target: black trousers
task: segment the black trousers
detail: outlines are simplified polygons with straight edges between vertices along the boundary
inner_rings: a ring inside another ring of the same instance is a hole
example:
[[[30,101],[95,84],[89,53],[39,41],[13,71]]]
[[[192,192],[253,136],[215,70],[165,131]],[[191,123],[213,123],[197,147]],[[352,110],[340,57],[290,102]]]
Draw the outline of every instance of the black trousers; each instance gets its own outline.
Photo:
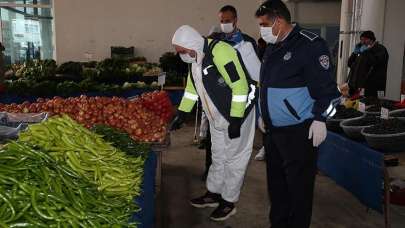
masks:
[[[270,220],[273,228],[306,228],[310,227],[312,212],[313,196],[315,177],[317,170],[317,149],[313,147],[312,140],[308,140],[309,128],[312,121],[308,121],[298,125],[279,128],[272,128],[265,136],[264,142],[266,153],[268,188],[271,203]]]

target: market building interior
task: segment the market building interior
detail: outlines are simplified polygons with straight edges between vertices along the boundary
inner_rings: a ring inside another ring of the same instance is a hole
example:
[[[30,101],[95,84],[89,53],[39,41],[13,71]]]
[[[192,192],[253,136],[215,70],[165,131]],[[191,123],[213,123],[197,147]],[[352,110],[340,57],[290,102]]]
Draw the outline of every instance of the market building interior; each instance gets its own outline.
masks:
[[[276,227],[276,205],[271,196],[278,187],[273,181],[275,150],[281,150],[271,129],[279,129],[273,116],[286,114],[298,124],[319,122],[325,137],[315,144],[317,128],[309,124],[311,146],[316,152],[315,183],[311,185],[313,190],[312,208],[304,212],[312,228],[404,228],[405,222],[405,0],[228,0],[224,1],[206,0],[138,0],[0,0],[0,227],[61,227],[108,227],[239,228]],[[275,78],[300,77],[304,70],[296,66],[312,58],[312,52],[321,54],[314,59],[319,73],[326,71],[339,96],[325,98],[334,92],[320,78],[317,88],[304,79],[305,91],[294,101],[299,91],[286,95],[279,87],[278,93],[269,95]],[[252,73],[239,45],[247,43],[247,38],[241,34],[251,37],[258,65],[255,89],[262,94],[258,102],[249,84],[238,90],[242,70],[248,84]],[[307,184],[297,187],[298,180],[288,182],[290,198],[281,199],[291,206],[288,217],[290,227],[309,227],[300,221],[300,226],[293,225],[301,207],[294,204],[295,196],[305,192]],[[218,97],[204,80],[210,67],[214,68],[229,96]],[[301,100],[308,94],[311,109],[325,99],[332,105],[320,119],[313,110],[305,122],[306,102]],[[291,49],[276,60],[276,53],[295,39],[304,39],[297,46],[307,42],[310,52],[298,55],[299,48]],[[239,109],[247,110],[251,102],[254,107],[251,112],[252,125],[248,124],[249,114],[238,114]],[[272,97],[282,97],[283,108],[271,107]],[[287,181],[291,173],[286,171],[290,163],[283,161],[280,168]],[[242,155],[230,154],[248,150],[246,165],[242,165]],[[282,34],[282,22],[291,25],[292,30]],[[293,144],[298,131],[284,137]],[[276,76],[269,73],[278,62],[280,71]],[[249,149],[236,149],[235,138],[241,144],[246,144]],[[273,24],[263,26],[263,16],[274,15],[266,18]],[[233,23],[225,22],[225,13],[230,13]],[[275,40],[274,44],[266,36],[266,27]],[[321,99],[313,94],[327,88]],[[291,20],[282,13],[285,4]],[[223,120],[226,127],[216,129],[217,124]],[[205,48],[200,50],[195,48],[200,40]],[[220,105],[232,110],[224,115]],[[286,76],[287,71],[295,67],[297,71]],[[220,180],[224,187],[217,189],[216,183]],[[300,145],[286,151],[302,150]],[[316,45],[318,41],[324,44],[322,50]],[[296,62],[285,69],[290,59]],[[211,66],[204,65],[210,56]],[[306,56],[300,62],[295,56]],[[200,81],[194,74],[199,69]],[[192,199],[206,192],[203,198]],[[250,125],[252,134],[246,133]],[[238,107],[238,102],[248,103]],[[228,33],[226,25],[232,26]]]

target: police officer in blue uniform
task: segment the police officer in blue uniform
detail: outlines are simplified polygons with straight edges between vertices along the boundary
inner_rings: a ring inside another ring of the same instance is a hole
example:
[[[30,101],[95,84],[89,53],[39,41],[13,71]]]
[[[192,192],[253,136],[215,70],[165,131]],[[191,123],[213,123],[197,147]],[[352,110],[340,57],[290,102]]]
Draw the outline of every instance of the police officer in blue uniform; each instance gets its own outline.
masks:
[[[281,0],[264,2],[255,13],[260,25],[261,36],[269,45],[264,55],[260,78],[261,91],[260,98],[261,114],[267,130],[264,142],[266,151],[268,186],[271,204],[270,220],[273,228],[306,228],[310,226],[311,221],[314,185],[317,168],[317,148],[325,140],[327,132],[325,120],[336,112],[334,105],[338,102],[340,95],[335,82],[332,78],[332,72],[329,51],[325,41],[316,34],[305,30],[292,23],[289,10]]]

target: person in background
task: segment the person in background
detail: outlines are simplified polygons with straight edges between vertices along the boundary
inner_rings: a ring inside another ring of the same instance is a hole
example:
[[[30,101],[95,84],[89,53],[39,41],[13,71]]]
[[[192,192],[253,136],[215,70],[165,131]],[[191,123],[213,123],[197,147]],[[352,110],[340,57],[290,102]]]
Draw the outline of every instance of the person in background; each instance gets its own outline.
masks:
[[[236,213],[235,204],[239,199],[241,189],[253,146],[253,140],[255,132],[255,115],[254,108],[257,94],[255,83],[243,67],[241,58],[233,47],[224,42],[203,37],[192,27],[185,25],[178,28],[172,39],[172,43],[184,62],[192,64],[188,77],[185,92],[177,113],[170,126],[170,130],[175,130],[180,128],[186,116],[193,108],[200,97],[203,109],[209,121],[212,146],[212,160],[207,179],[207,192],[200,197],[190,200],[190,204],[197,208],[216,207],[209,218],[215,221],[224,221]]]
[[[383,45],[376,41],[376,37],[372,31],[364,31],[360,37],[360,43],[357,44],[354,51],[349,58],[348,63],[350,70],[348,79],[348,83],[350,88],[350,94],[352,95],[356,94],[359,90],[364,89],[364,95],[367,97],[378,97],[378,91],[385,91],[386,87],[387,74],[387,70],[389,55],[386,49]]]
[[[267,44],[263,39],[264,38],[259,38],[258,41],[258,56],[260,60],[261,61],[262,61],[265,51],[268,45]],[[264,161],[265,159],[265,154],[266,154],[264,145],[259,150],[255,157],[255,160],[260,161]],[[258,121],[258,126],[262,133],[263,134],[267,133],[265,131],[264,124],[261,118],[259,118]],[[258,106],[257,107],[258,109]]]
[[[261,48],[259,49],[254,39],[248,35],[242,32],[238,27],[238,16],[236,8],[230,5],[226,5],[221,8],[219,12],[220,28],[223,33],[219,35],[219,39],[229,43],[238,50],[242,57],[245,66],[250,75],[254,80],[259,81],[260,74],[261,60],[259,51],[261,51],[263,55],[263,48],[265,49],[266,44],[261,43]],[[265,150],[263,146],[259,151],[255,157],[255,160],[264,160],[265,154]]]
[[[241,32],[237,25],[238,21],[238,16],[236,8],[230,5],[227,5],[222,7],[219,12],[220,27],[214,26],[212,27],[209,32],[208,38],[224,41],[228,43],[238,50],[241,55],[246,68],[250,75],[254,79],[259,80],[260,70],[260,59],[258,55],[257,55],[260,50],[264,51],[263,48],[265,48],[266,44],[261,44],[262,49],[258,49],[257,45],[254,39],[248,35]],[[204,146],[206,150],[206,163],[205,161],[206,169],[202,179],[205,180],[208,174],[208,170],[210,166],[212,161],[211,157],[211,144],[210,139],[208,136],[204,142]],[[264,146],[259,151],[257,155],[255,156],[255,160],[264,160]],[[247,45],[248,42],[251,45]]]
[[[244,33],[238,28],[238,16],[236,8],[230,5],[226,5],[221,8],[219,12],[220,28],[222,32],[219,37],[220,39],[229,43],[233,46],[237,45],[243,41],[245,41],[251,43],[256,53],[257,51],[257,45],[255,39]]]
[[[237,50],[241,56],[243,62],[243,66],[246,68],[252,79],[258,82],[259,80],[261,63],[257,55],[257,51],[258,51],[256,42],[253,38],[248,35],[241,32],[237,25],[238,19],[236,8],[230,5],[226,5],[220,9],[219,13],[220,27],[222,33],[216,35],[215,39],[227,42]]]
[[[315,177],[317,170],[317,156],[318,146],[326,139],[327,133],[325,120],[336,112],[335,106],[340,103],[340,95],[336,84],[333,78],[329,50],[325,41],[320,36],[291,23],[290,13],[285,3],[280,0],[270,0],[263,3],[255,13],[260,26],[261,37],[268,43],[272,45],[267,48],[264,55],[260,79],[260,105],[262,118],[266,129],[265,141],[268,183],[268,187],[271,204],[270,220],[272,228],[306,228],[310,227],[311,221]]]

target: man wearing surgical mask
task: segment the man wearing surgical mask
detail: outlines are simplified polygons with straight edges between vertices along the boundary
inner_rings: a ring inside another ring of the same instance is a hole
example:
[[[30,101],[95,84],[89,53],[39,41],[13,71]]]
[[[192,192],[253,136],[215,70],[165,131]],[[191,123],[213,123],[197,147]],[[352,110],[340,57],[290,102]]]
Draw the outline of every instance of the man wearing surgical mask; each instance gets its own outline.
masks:
[[[238,44],[243,41],[251,43],[256,53],[257,51],[257,45],[255,39],[244,33],[237,27],[238,19],[237,11],[236,11],[235,7],[234,7],[230,5],[225,5],[227,6],[222,7],[219,12],[220,26],[222,32],[221,36],[221,40],[225,41],[229,43],[233,46],[237,45]]]
[[[317,154],[318,146],[326,139],[327,133],[325,119],[337,113],[334,106],[338,104],[340,95],[336,84],[333,80],[328,47],[325,41],[316,34],[303,29],[292,23],[290,13],[286,5],[280,0],[271,0],[263,3],[256,12],[262,38],[271,45],[266,49],[263,60],[260,78],[260,104],[262,117],[267,133],[264,142],[266,153],[268,188],[271,201],[271,208],[270,217],[272,228],[283,228],[287,227],[302,228],[310,228],[311,220],[314,184],[317,167]]]

